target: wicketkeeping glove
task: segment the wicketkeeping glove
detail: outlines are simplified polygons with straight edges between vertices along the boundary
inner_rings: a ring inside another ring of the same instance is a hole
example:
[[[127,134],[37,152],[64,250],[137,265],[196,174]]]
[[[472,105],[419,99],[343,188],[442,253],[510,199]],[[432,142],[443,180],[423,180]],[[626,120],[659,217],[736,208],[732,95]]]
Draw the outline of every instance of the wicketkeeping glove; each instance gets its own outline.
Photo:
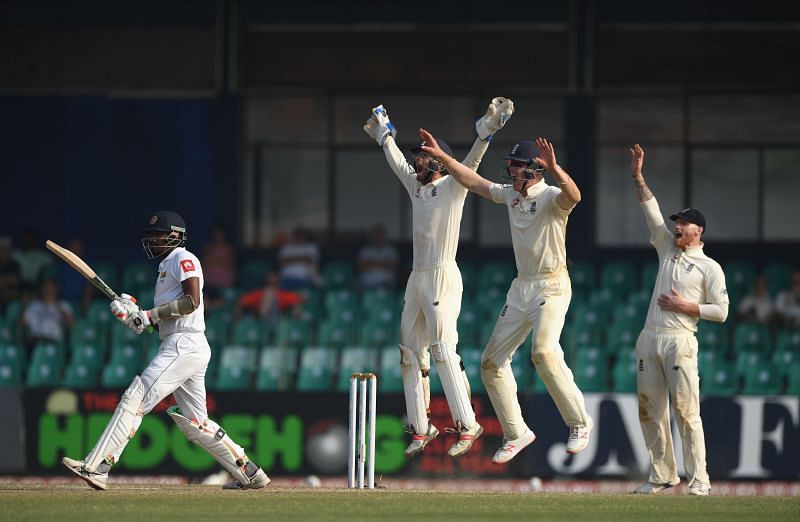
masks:
[[[396,138],[397,132],[395,127],[391,122],[385,109],[382,104],[372,109],[372,115],[367,121],[363,128],[365,132],[382,147],[386,138],[390,134]]]
[[[514,105],[512,100],[501,97],[496,97],[491,101],[485,114],[476,121],[476,129],[479,137],[485,141],[490,141],[495,133],[502,128],[514,112]]]
[[[135,298],[127,294],[122,293],[119,298],[113,300],[110,304],[110,309],[113,315],[120,321],[124,323],[130,315],[139,311],[140,309],[136,302]]]

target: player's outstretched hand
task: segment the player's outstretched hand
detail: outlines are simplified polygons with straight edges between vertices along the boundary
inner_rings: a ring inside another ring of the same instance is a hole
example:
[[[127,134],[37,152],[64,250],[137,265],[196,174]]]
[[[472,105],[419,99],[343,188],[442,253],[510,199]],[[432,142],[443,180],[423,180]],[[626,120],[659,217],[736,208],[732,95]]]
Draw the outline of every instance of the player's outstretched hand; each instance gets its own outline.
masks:
[[[492,99],[485,114],[476,121],[476,130],[481,140],[490,141],[495,133],[502,128],[514,112],[514,105],[512,100],[502,97],[497,97]]]
[[[387,111],[382,104],[372,109],[372,114],[363,127],[364,131],[382,147],[388,135],[396,137],[397,131],[395,127],[389,119]]]
[[[556,170],[557,163],[553,145],[545,138],[539,136],[536,140],[536,144],[538,151],[538,157],[534,159],[535,163],[544,168],[552,172]]]
[[[139,311],[139,307],[136,303],[136,299],[130,295],[122,293],[118,298],[111,301],[110,305],[110,309],[115,318],[124,323],[130,315]]]
[[[642,175],[642,171],[644,155],[644,151],[642,147],[637,143],[630,149],[631,157],[631,168],[632,176],[636,178]]]
[[[421,147],[422,151],[437,159],[442,159],[447,157],[447,154],[441,149],[433,135],[425,129],[419,128],[419,136],[424,143]]]

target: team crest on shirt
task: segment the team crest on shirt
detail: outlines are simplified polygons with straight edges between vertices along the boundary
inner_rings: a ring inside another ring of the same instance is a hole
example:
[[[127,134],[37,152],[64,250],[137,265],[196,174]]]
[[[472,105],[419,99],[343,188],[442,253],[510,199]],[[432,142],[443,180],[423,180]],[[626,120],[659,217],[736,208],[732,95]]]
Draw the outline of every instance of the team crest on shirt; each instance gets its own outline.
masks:
[[[192,260],[188,259],[180,262],[181,267],[184,273],[195,271],[195,268]]]
[[[167,272],[165,271],[161,271],[159,275],[159,277],[162,281],[163,280],[166,278]]]
[[[416,191],[415,192],[415,198],[420,198],[420,195],[421,187],[417,187]]]
[[[686,271],[689,273],[694,269],[696,265],[694,263],[690,263],[687,267]]]

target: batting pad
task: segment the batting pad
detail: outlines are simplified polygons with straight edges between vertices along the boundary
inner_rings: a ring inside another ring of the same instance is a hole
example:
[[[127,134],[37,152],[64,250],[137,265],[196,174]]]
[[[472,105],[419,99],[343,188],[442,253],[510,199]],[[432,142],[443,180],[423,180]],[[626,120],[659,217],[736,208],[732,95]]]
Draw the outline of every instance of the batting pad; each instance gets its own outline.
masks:
[[[586,426],[588,417],[582,394],[575,383],[573,374],[564,361],[563,356],[551,353],[533,353],[532,359],[538,374],[544,383],[549,393],[556,405],[565,423],[570,426]]]
[[[183,416],[179,407],[173,406],[166,411],[181,431],[186,435],[187,439],[201,446],[218,462],[241,484],[246,485],[250,483],[246,470],[246,466],[249,461],[243,449],[235,443],[217,423],[209,418],[201,424],[196,421],[190,420]]]
[[[401,369],[408,421],[417,435],[426,435],[429,429],[428,408],[430,397],[428,376],[423,377],[419,362],[415,354],[406,346],[400,344],[401,360]]]
[[[470,428],[475,424],[475,416],[470,401],[469,391],[466,382],[465,374],[461,368],[460,359],[454,348],[450,348],[444,341],[440,340],[431,343],[430,350],[433,357],[454,422],[458,428],[460,423],[463,427]]]
[[[517,394],[517,385],[509,362],[499,368],[490,361],[485,361],[481,367],[481,377],[497,417],[502,427],[505,439],[512,440],[519,438],[526,432],[528,428],[523,418]]]
[[[123,394],[110,420],[101,436],[94,447],[85,458],[85,468],[91,472],[96,471],[98,465],[107,459],[113,464],[119,456],[127,443],[135,434],[136,430],[141,423],[142,417],[140,410],[144,396],[144,384],[138,374],[129,387]]]

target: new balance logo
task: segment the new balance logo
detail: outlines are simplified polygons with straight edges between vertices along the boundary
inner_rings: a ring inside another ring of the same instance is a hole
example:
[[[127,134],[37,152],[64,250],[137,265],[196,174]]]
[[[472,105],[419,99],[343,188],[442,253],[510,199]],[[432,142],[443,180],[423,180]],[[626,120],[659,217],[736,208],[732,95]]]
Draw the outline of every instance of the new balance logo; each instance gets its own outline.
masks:
[[[500,317],[505,317],[508,307],[508,306],[509,305],[505,304],[500,314]]]
[[[643,372],[644,371],[644,367],[643,360],[641,359],[639,359],[638,370],[639,372]]]

